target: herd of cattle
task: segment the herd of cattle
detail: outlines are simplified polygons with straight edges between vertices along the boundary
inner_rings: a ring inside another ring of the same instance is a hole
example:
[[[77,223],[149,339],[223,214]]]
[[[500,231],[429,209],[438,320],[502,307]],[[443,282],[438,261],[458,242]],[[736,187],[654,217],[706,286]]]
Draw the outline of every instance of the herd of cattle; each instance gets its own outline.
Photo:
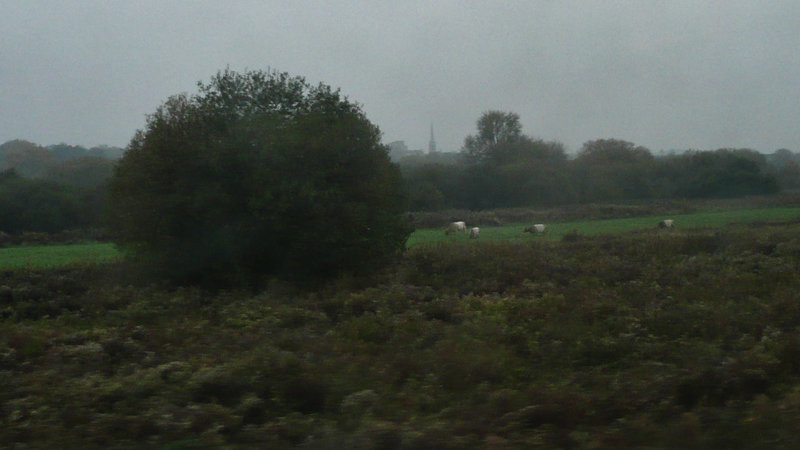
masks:
[[[450,223],[445,229],[445,234],[448,235],[459,232],[467,234],[467,227],[465,221],[456,221]],[[546,233],[547,229],[546,225],[539,223],[524,228],[523,232],[534,234],[542,234]],[[665,219],[658,222],[658,227],[664,229],[670,229],[674,228],[674,219]],[[473,239],[478,238],[480,231],[480,227],[473,227],[468,230],[469,238]]]

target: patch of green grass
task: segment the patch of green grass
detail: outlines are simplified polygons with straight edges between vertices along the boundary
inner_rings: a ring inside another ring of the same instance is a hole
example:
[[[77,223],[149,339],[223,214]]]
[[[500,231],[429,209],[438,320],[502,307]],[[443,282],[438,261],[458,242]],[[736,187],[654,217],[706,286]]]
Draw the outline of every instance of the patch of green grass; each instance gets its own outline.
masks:
[[[29,268],[54,268],[78,264],[88,264],[109,262],[119,260],[123,255],[112,243],[94,243],[11,247],[0,249],[0,269]],[[532,223],[518,223],[501,226],[481,226],[481,233],[477,241],[500,241],[521,242],[535,240],[559,240],[567,233],[576,232],[583,235],[608,234],[641,229],[656,229],[657,222],[666,217],[662,215],[598,220],[585,220],[547,223],[548,230],[546,235],[533,235],[523,232],[524,228]],[[718,227],[733,223],[749,223],[757,221],[786,221],[800,217],[800,207],[774,207],[712,211],[708,211],[679,215],[669,215],[675,222],[676,230],[703,227]],[[444,230],[439,228],[426,228],[416,230],[410,237],[407,243],[407,247],[423,244],[471,241],[466,234],[445,235]]]
[[[482,226],[478,241],[527,241],[537,239],[559,240],[567,233],[575,232],[585,235],[616,233],[641,229],[656,229],[659,221],[667,217],[662,215],[658,216],[649,216],[600,220],[584,220],[564,222],[547,223],[547,235],[531,235],[522,231],[533,223],[519,223],[500,226]],[[786,221],[800,217],[800,207],[777,207],[775,208],[761,208],[698,212],[680,215],[671,215],[667,218],[675,219],[675,229],[724,226],[733,223],[749,223],[757,221]],[[450,235],[445,235],[443,228],[417,229],[410,237],[407,243],[408,248],[420,244],[447,242],[469,241],[468,235],[455,233]]]
[[[12,247],[0,249],[0,269],[11,269],[22,268],[43,269],[54,268],[78,264],[89,264],[109,262],[121,259],[121,254],[112,243],[94,242],[92,243]]]

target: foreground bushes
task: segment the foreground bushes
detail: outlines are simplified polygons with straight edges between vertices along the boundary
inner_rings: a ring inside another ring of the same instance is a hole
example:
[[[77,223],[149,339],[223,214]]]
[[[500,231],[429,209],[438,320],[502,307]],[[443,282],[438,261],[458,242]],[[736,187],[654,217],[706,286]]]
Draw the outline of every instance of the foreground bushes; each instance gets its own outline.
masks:
[[[393,274],[369,288],[348,288],[345,281],[314,292],[296,292],[276,286],[259,294],[132,286],[107,279],[109,268],[0,273],[0,405],[0,447],[24,443],[34,447],[214,446],[336,448],[631,448],[791,448],[799,446],[796,428],[800,415],[800,301],[800,225],[763,224],[715,230],[655,231],[596,237],[577,236],[565,243],[539,241],[523,245],[482,242],[414,248]]]

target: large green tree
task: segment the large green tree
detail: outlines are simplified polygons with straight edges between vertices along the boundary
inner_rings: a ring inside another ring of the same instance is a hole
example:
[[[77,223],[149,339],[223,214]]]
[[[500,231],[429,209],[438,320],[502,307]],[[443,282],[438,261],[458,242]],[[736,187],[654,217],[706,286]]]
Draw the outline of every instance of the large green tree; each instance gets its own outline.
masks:
[[[719,149],[714,151],[692,151],[668,158],[662,165],[662,175],[673,180],[671,196],[690,198],[733,198],[748,195],[758,195],[773,194],[779,191],[778,179],[769,172],[764,155],[749,149]]]
[[[467,165],[463,173],[461,200],[456,204],[471,209],[484,209],[496,207],[537,206],[550,205],[564,201],[563,168],[567,160],[562,144],[532,138],[522,133],[519,114],[492,110],[483,113],[476,123],[477,134],[466,136],[461,153]]]
[[[655,196],[656,186],[653,174],[655,158],[647,148],[619,139],[598,139],[585,142],[572,164],[574,183],[580,194],[580,200],[584,202],[630,199],[647,199]]]
[[[380,144],[380,132],[357,105],[326,85],[311,86],[303,78],[277,72],[251,71],[240,73],[227,70],[217,73],[208,84],[200,83],[198,95],[174,95],[148,117],[145,129],[136,133],[110,181],[111,222],[117,241],[150,266],[178,282],[226,284],[256,281],[269,274],[297,279],[324,278],[344,272],[365,272],[387,263],[402,251],[411,229],[402,219],[406,206],[399,169],[389,161],[388,149]]]
[[[469,135],[465,139],[462,151],[469,162],[476,163],[484,162],[493,158],[496,152],[504,147],[515,144],[522,138],[521,125],[519,115],[515,113],[491,110],[483,113],[476,123],[477,135]]]
[[[800,157],[796,154],[787,149],[782,148],[770,155],[768,160],[779,184],[782,189],[790,189],[795,190],[800,188]]]
[[[98,211],[103,207],[100,189],[67,185],[39,179],[31,179],[20,176],[15,169],[0,171],[0,232],[15,234],[26,232],[55,232],[90,227],[97,227],[100,223],[98,219]]]

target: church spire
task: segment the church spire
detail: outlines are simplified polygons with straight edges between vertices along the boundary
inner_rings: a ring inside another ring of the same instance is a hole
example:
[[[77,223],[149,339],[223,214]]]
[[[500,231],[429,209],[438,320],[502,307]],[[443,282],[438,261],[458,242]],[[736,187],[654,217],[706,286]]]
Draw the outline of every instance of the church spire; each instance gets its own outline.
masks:
[[[430,133],[430,138],[428,150],[428,153],[433,153],[437,152],[436,143],[434,137],[433,125],[431,122]]]

